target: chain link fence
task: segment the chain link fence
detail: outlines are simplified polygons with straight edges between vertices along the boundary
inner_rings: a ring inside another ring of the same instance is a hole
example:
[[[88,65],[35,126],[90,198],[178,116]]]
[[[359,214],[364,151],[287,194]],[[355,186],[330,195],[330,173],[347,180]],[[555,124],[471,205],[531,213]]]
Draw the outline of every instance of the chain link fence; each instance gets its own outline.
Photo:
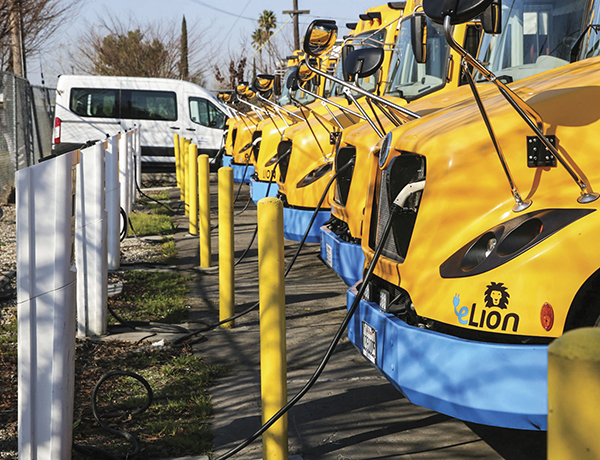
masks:
[[[51,139],[53,127],[55,93],[55,89],[32,86],[27,80],[10,73],[0,72],[0,204],[5,203],[13,193],[15,173],[18,170],[38,163],[43,157],[51,154]]]

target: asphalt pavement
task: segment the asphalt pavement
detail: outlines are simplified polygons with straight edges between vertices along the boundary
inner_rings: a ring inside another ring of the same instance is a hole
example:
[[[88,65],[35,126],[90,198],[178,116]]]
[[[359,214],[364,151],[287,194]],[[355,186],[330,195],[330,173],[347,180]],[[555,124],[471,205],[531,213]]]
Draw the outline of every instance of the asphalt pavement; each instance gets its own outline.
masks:
[[[473,459],[540,460],[546,458],[546,433],[503,429],[468,423],[413,405],[383,377],[355,348],[344,335],[317,383],[288,413],[290,460],[455,459]],[[319,259],[319,244],[306,244],[286,280],[286,315],[288,400],[305,385],[321,361],[345,315],[347,285]],[[211,390],[214,412],[211,422],[214,435],[215,457],[224,454],[258,430],[261,425],[259,342],[259,312],[255,310],[236,320],[233,329],[217,329],[204,333],[200,342],[194,345],[194,352],[204,357],[207,362],[226,366],[228,371]],[[181,208],[175,219],[179,226],[175,237],[179,255],[178,269],[191,277],[189,298],[191,322],[215,323],[219,316],[218,268],[199,270],[199,239],[188,233],[188,219]],[[257,240],[235,268],[235,300],[237,313],[258,301],[258,275]],[[243,185],[235,205],[235,256],[237,260],[249,245],[257,223],[256,206],[249,200],[248,185]],[[256,460],[263,458],[260,437],[232,458]],[[217,226],[216,174],[211,174],[212,225]],[[218,228],[214,228],[212,235],[213,266],[218,266]],[[290,261],[299,243],[285,240],[286,261]],[[179,189],[171,189],[172,204],[177,205]]]

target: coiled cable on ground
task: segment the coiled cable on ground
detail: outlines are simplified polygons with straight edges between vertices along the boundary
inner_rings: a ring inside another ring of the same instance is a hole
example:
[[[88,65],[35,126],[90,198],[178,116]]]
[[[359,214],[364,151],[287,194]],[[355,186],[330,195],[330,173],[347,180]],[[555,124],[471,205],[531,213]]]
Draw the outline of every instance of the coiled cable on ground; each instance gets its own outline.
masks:
[[[133,459],[139,454],[139,442],[133,435],[127,432],[109,427],[103,420],[103,418],[113,418],[123,416],[132,416],[140,414],[147,410],[152,403],[153,397],[153,393],[148,381],[138,374],[129,371],[119,370],[115,370],[105,374],[99,379],[94,388],[91,395],[91,405],[94,418],[103,429],[111,434],[123,437],[132,445],[132,450],[123,457],[119,457],[103,449],[92,446],[85,446],[73,444],[74,450],[83,454],[96,458],[112,460]],[[145,389],[147,394],[147,399],[144,405],[133,411],[108,413],[101,415],[98,410],[98,394],[105,381],[118,377],[130,377],[140,382]]]

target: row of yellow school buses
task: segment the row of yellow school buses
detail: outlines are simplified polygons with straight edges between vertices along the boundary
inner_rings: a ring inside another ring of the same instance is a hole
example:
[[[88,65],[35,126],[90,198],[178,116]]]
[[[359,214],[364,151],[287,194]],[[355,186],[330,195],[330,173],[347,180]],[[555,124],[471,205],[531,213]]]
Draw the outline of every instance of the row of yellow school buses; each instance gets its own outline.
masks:
[[[599,214],[600,158],[597,151],[600,137],[600,0],[406,0],[368,9],[343,40],[337,39],[334,21],[316,21],[307,29],[303,48],[290,57],[283,76],[259,75],[251,85],[240,83],[235,94],[222,94],[220,99],[246,104],[250,94],[256,107],[229,120],[224,164],[233,167],[235,180],[249,182],[254,201],[270,194],[283,200],[285,238],[320,243],[322,259],[348,283],[348,308],[353,313],[347,331],[351,341],[411,402],[469,421],[518,429],[546,430],[547,422],[547,346],[567,330],[600,324],[600,273]]]

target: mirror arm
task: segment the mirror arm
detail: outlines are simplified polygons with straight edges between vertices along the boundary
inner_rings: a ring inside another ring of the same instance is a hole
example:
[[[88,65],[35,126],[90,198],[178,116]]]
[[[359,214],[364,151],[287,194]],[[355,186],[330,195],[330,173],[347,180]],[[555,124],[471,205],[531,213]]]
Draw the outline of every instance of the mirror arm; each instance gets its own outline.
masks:
[[[463,60],[463,71],[465,72],[468,83],[472,91],[478,108],[485,124],[494,147],[504,172],[508,180],[511,191],[515,204],[512,208],[513,212],[520,212],[526,209],[532,204],[532,200],[527,200],[523,201],[513,178],[494,131],[472,76],[468,71],[468,64]]]
[[[359,87],[355,87],[351,84],[334,76],[325,73],[318,69],[311,66],[307,59],[304,60],[309,69],[318,75],[328,78],[334,82],[339,84],[345,88],[353,89],[359,93],[383,104],[395,110],[401,114],[406,121],[410,121],[411,118],[416,119],[421,118],[421,116],[405,108],[391,102],[379,96],[377,96]]]
[[[323,97],[304,88],[302,88],[302,91],[311,96],[314,97],[322,102],[335,107],[356,117],[361,119],[365,119],[360,114],[349,109],[328,99],[324,98]]]
[[[354,104],[358,107],[365,119],[380,138],[383,138],[384,136],[382,133],[370,118],[369,118],[364,110],[357,101],[353,94],[351,88],[345,87],[343,91],[346,96],[351,99]]]
[[[325,153],[318,139],[315,134],[308,118],[304,113],[305,112],[301,110],[302,115],[304,116],[304,120],[312,134],[319,148],[324,159],[326,159]],[[291,99],[303,108],[307,110],[311,114],[322,124],[326,131],[331,134],[331,133],[323,124],[318,118],[316,113],[310,108],[298,100],[290,93]],[[311,93],[304,91],[308,94]]]
[[[289,116],[295,118],[299,121],[303,121],[303,118],[292,112],[284,107],[277,104],[263,97],[259,94],[259,99],[273,106],[276,111],[277,111],[279,115],[284,121],[288,127],[290,126],[286,119],[278,112],[282,111],[288,115]]]
[[[325,101],[321,101],[322,106],[327,110],[330,115],[337,125],[341,132],[344,128],[343,127],[336,116],[333,113],[329,107],[329,106]]]
[[[397,118],[392,111],[383,106],[379,103],[377,101],[373,101],[373,102],[390,121],[390,122],[396,126],[396,127],[401,125],[402,121]]]
[[[253,104],[240,98],[238,98],[238,101],[242,103],[247,105],[252,108],[261,121],[265,120],[264,119],[260,112],[264,111],[265,110]]]
[[[443,27],[445,37],[450,47],[460,54],[467,64],[471,65],[477,70],[489,81],[495,84],[503,96],[533,131],[546,148],[550,151],[573,179],[580,189],[580,195],[577,201],[580,203],[588,203],[596,200],[600,195],[592,191],[588,191],[588,185],[567,162],[554,146],[543,134],[543,123],[539,114],[478,61],[459,45],[452,37],[452,29],[450,16],[445,16]]]
[[[290,125],[282,114],[278,105],[268,99],[264,97],[259,93],[257,93],[257,96],[259,100],[271,107],[272,107],[272,109],[275,113],[284,123],[288,128]],[[275,123],[274,119],[272,118],[271,113],[267,110],[267,114],[271,120]]]

